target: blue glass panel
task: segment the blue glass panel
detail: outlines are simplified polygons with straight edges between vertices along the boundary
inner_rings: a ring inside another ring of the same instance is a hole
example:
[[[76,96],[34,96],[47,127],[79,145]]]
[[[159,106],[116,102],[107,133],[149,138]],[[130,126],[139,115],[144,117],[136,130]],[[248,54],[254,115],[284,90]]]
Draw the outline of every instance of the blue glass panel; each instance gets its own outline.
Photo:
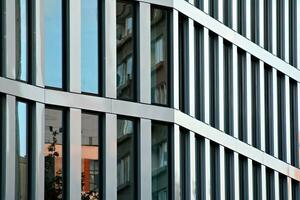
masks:
[[[62,88],[63,86],[62,73],[63,75],[62,68],[62,47],[63,49],[62,40],[62,4],[61,0],[44,0],[45,20],[44,24],[45,28],[45,82],[47,86]]]
[[[82,91],[85,92],[99,94],[98,82],[99,77],[98,64],[98,5],[97,0],[82,0],[81,3],[81,57],[81,75]]]

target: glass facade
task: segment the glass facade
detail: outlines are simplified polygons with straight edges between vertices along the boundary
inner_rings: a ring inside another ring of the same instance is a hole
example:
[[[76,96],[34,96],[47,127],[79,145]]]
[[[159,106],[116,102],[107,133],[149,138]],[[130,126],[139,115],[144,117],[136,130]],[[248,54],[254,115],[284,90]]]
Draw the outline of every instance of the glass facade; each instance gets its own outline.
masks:
[[[136,141],[135,143],[136,135],[136,125],[135,121],[122,118],[119,117],[117,121],[117,199],[119,200],[136,199],[136,173],[137,169],[135,165],[136,161]]]
[[[81,0],[81,86],[82,92],[97,94],[99,94],[99,55],[100,57],[99,50],[99,16],[101,15],[99,6],[97,0]]]
[[[45,31],[44,29],[45,49],[44,47],[45,55],[45,64],[44,62],[45,70],[45,85],[51,87],[60,88],[64,88],[63,79],[63,66],[63,50],[63,2],[65,1],[59,0],[44,0],[44,23]]]
[[[168,125],[156,123],[152,122],[152,199],[155,200],[166,200],[170,198],[169,183],[170,179],[169,172],[170,174],[169,157],[169,141],[168,141],[170,129]]]
[[[136,51],[135,46],[136,46],[135,42],[136,38],[135,33],[136,29],[135,4],[120,0],[118,0],[117,3],[117,64],[117,98],[121,99],[130,100],[134,100],[136,95],[136,80],[135,76],[136,70]]]
[[[65,155],[66,151],[65,142],[65,137],[66,132],[64,110],[59,108],[45,108],[45,130],[44,153],[44,157],[45,161],[44,165],[45,167],[44,171],[45,175],[45,184],[44,182],[45,190],[45,195],[44,193],[45,200],[57,200],[66,198],[66,190],[65,186],[66,182],[65,177],[66,177],[65,166]]]
[[[151,11],[151,102],[155,104],[169,105],[169,75],[170,71],[169,66],[169,39],[170,41],[169,34],[169,15],[167,10],[161,9],[152,6]]]
[[[99,159],[100,153],[99,149],[100,139],[99,135],[101,135],[99,125],[100,127],[100,122],[99,115],[95,114],[86,113],[82,113],[82,120],[81,143],[81,180],[82,186],[81,199],[100,199],[101,195],[100,194],[100,163]]]

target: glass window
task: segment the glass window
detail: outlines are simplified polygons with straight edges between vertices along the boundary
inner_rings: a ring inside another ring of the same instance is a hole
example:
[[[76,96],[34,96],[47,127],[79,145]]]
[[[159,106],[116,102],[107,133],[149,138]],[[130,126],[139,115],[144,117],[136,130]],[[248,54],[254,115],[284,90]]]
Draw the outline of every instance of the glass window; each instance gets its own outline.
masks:
[[[240,199],[247,200],[248,198],[248,192],[249,194],[248,187],[248,162],[247,158],[241,155],[239,155],[239,181]]]
[[[242,0],[238,0],[237,3],[237,21],[238,25],[237,30],[238,28],[238,33],[239,33],[244,36],[246,36],[246,1]]]
[[[30,184],[29,183],[29,178],[30,180],[29,173],[30,162],[29,147],[30,147],[29,142],[29,127],[28,108],[28,104],[23,102],[18,101],[16,105],[16,161],[16,199],[25,200],[29,199],[29,192],[28,194]]]
[[[261,164],[253,161],[253,198],[256,199],[262,199],[262,189],[261,191],[262,185],[262,179],[261,168]]]
[[[288,192],[287,177],[285,175],[279,174],[279,197],[280,195],[279,199],[282,200],[287,200],[288,198]]]
[[[65,195],[64,192],[65,180],[64,182],[65,177],[64,166],[65,161],[64,159],[65,153],[64,148],[65,148],[64,144],[65,132],[66,132],[65,127],[65,121],[64,112],[62,109],[58,109],[46,108],[45,111],[45,141],[44,145],[45,167],[45,200],[56,200],[63,199]]]
[[[157,123],[153,123],[152,126],[152,199],[155,200],[168,199],[169,192],[168,190],[169,180],[168,175],[169,171],[168,166],[169,161],[168,160],[168,144],[169,126],[167,125]]]
[[[266,167],[266,194],[267,198],[265,199],[275,199],[275,184],[274,171],[271,169]]]
[[[217,143],[211,142],[210,149],[210,156],[211,154],[210,162],[210,169],[211,167],[210,176],[212,192],[211,193],[212,199],[220,199],[220,191],[221,193],[220,186],[220,169],[219,162],[220,164],[219,146]]]
[[[45,82],[47,86],[59,88],[63,88],[63,32],[62,27],[63,29],[62,18],[62,0],[44,0],[45,19],[44,23],[45,31],[45,71]]]
[[[81,0],[81,81],[82,91],[87,93],[91,93],[98,94],[99,92],[99,46],[98,48],[99,43],[98,38],[99,38],[98,29],[98,19],[99,15],[98,11],[100,10],[98,7],[98,0]]]
[[[99,133],[100,135],[99,122],[100,122],[99,115],[93,114],[82,113],[82,120],[81,143],[81,173],[82,181],[81,179],[82,186],[81,199],[99,199],[100,196],[99,191],[99,186],[100,186],[99,182],[100,178],[99,174]]]
[[[286,106],[286,101],[285,92],[286,88],[285,81],[285,76],[283,73],[279,72],[277,72],[277,88],[278,102],[277,106],[278,112],[278,126],[277,124],[278,130],[278,158],[284,161],[288,160],[287,159],[287,155],[286,154],[287,150],[286,131],[286,124],[285,122],[287,113],[285,108]]]
[[[225,188],[226,194],[225,198],[226,200],[230,200],[234,199],[235,194],[234,179],[234,153],[232,150],[225,148]]]
[[[230,28],[232,28],[232,0],[224,0],[223,5],[223,20],[224,24]]]
[[[117,124],[117,134],[118,138],[117,143],[117,191],[118,191],[117,195],[117,199],[120,200],[135,199],[136,195],[135,194],[136,183],[135,179],[137,170],[135,167],[136,148],[135,147],[136,143],[135,140],[136,130],[135,125],[136,127],[135,121],[119,118]]]
[[[152,103],[159,104],[168,105],[169,103],[168,90],[169,92],[169,62],[168,57],[169,57],[168,53],[169,45],[168,46],[169,40],[169,18],[167,10],[160,9],[153,7],[151,9],[151,91],[151,95]]]
[[[16,5],[16,24],[17,22],[16,29],[17,29],[16,33],[17,41],[16,39],[17,44],[16,49],[17,60],[16,71],[16,79],[24,81],[28,81],[29,74],[28,69],[28,46],[29,48],[28,41],[28,29],[29,25],[27,24],[31,21],[28,18],[28,7],[29,5],[27,0],[17,0]]]
[[[135,7],[133,3],[126,2],[119,0],[117,2],[117,96],[119,99],[134,100],[135,98],[135,91],[136,87],[135,80],[135,65],[136,67],[135,58],[135,40],[136,38],[134,34],[135,32],[134,28],[135,26]]]
[[[206,176],[205,169],[205,162],[203,162],[205,159],[205,139],[199,135],[197,135],[196,138],[195,146],[196,154],[196,160],[195,158],[196,164],[196,193],[197,199],[202,200],[206,199],[205,198],[205,185],[206,187],[205,180]]]

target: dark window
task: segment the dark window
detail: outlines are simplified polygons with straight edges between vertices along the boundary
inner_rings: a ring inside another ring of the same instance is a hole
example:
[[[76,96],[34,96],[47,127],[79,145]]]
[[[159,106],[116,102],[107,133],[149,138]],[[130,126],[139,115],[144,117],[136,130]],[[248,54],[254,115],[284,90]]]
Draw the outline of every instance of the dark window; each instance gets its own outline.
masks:
[[[273,92],[272,87],[273,83],[272,78],[272,69],[269,65],[265,65],[264,72],[264,76],[265,96],[265,149],[266,153],[273,155],[274,155],[274,144],[273,125]]]
[[[64,44],[63,46],[64,36],[63,38],[64,32],[63,28],[64,24],[63,21],[64,15],[63,17],[64,9],[66,1],[58,0],[44,0],[44,9],[45,15],[44,22],[45,32],[44,30],[45,44],[45,84],[50,87],[62,88],[66,85],[63,84],[65,80],[63,75],[64,73],[63,66],[65,67],[63,62],[64,58],[63,52]]]
[[[237,26],[238,33],[239,33],[244,36],[246,36],[246,1],[244,0],[237,0],[237,22],[238,28]]]
[[[97,94],[99,94],[99,79],[100,75],[99,64],[99,54],[100,56],[99,49],[99,17],[102,15],[99,12],[101,8],[97,0],[81,0],[81,86],[82,92]]]
[[[266,191],[267,199],[275,199],[275,186],[274,175],[274,171],[272,169],[268,168],[266,168],[266,188],[267,186]]]
[[[209,71],[210,77],[210,85],[209,83],[210,89],[210,125],[216,128],[219,128],[219,71],[218,67],[219,69],[218,63],[219,65],[218,56],[218,36],[210,31],[209,36],[209,44],[210,42],[209,49],[209,63],[210,67]]]
[[[170,129],[171,128],[167,125],[154,122],[152,124],[152,200],[159,200],[163,199],[164,200],[171,199],[171,194],[169,186],[171,182],[170,177],[171,173],[170,168],[170,150],[169,152],[170,146],[169,141]]]
[[[223,23],[230,28],[232,28],[232,0],[224,0],[223,5]]]
[[[299,168],[300,165],[299,160],[299,137],[298,127],[299,129],[298,119],[299,115],[298,110],[298,99],[297,94],[298,96],[297,87],[297,82],[294,80],[290,79],[290,121],[291,145],[291,164]]]
[[[218,0],[210,0],[209,3],[209,12],[210,16],[211,16],[216,19],[218,19]]]
[[[0,49],[1,47],[0,54],[0,65],[1,63],[0,70],[0,76],[5,76],[6,69],[4,68],[8,67],[4,64],[5,62],[5,53],[4,49],[5,45],[5,40],[4,36],[5,32],[5,16],[6,14],[5,9],[5,5],[4,1],[1,1],[0,6],[0,32],[1,36],[0,41]]]
[[[65,199],[67,198],[66,191],[66,182],[67,174],[65,170],[67,168],[66,163],[66,152],[67,148],[66,141],[66,114],[64,110],[59,108],[51,108],[49,107],[45,109],[45,141],[44,145],[45,153],[44,152],[45,160],[45,195],[45,200],[52,200]]]
[[[277,56],[282,59],[285,59],[285,11],[284,13],[285,5],[285,0],[277,0],[277,6],[276,4],[277,12]]]
[[[232,44],[231,44],[226,41],[225,43],[224,41],[224,115],[224,129],[225,133],[226,133],[233,136],[233,84],[232,57]]]
[[[151,10],[151,95],[152,103],[155,104],[169,105],[170,103],[169,93],[170,87],[169,79],[170,69],[169,59],[170,55],[169,40],[170,40],[169,35],[170,30],[169,25],[170,25],[169,12],[166,10],[154,7],[152,7]]]
[[[204,121],[204,42],[203,27],[197,24],[195,24],[195,110],[196,108],[195,114],[197,119],[203,121]]]
[[[31,141],[32,137],[30,127],[30,111],[29,104],[24,102],[17,101],[16,106],[16,199],[25,200],[30,199],[30,195],[31,175],[31,147],[32,149]]]
[[[216,200],[220,199],[220,161],[219,150],[219,146],[217,143],[211,142],[210,148],[210,152],[211,156],[210,161],[211,167],[210,165],[211,171],[210,177],[211,179],[211,199]]]
[[[6,158],[5,151],[6,142],[5,134],[6,130],[5,129],[5,124],[3,121],[4,118],[5,120],[5,112],[6,114],[5,107],[6,107],[4,103],[4,98],[2,94],[0,94],[0,138],[2,142],[2,144],[0,148],[0,198],[4,199],[4,189],[5,187],[3,179],[5,174],[4,159]]]
[[[296,26],[297,28],[297,1],[295,0],[290,0],[289,3],[289,63],[294,66],[298,65],[297,64],[297,33],[298,35],[297,31]]]
[[[260,113],[261,115],[260,106],[260,69],[259,60],[255,59],[257,58],[252,57],[251,61],[252,65],[251,67],[252,73],[251,72],[252,86],[252,90],[251,94],[252,102],[252,145],[257,148],[260,148],[261,144],[261,140],[260,123]]]
[[[262,175],[261,172],[261,164],[258,163],[253,161],[253,199],[262,199],[262,190],[261,192],[262,185],[261,180],[262,182],[261,175]]]
[[[189,131],[185,129],[181,128],[180,131],[180,169],[181,193],[181,198],[184,199],[188,199],[188,192],[189,165],[188,166],[189,158]]]
[[[196,144],[195,142],[196,148],[195,146],[196,154],[196,189],[197,187],[196,192],[197,199],[201,200],[205,200],[206,197],[205,190],[206,192],[205,188],[206,184],[205,183],[206,176],[205,169],[205,140],[203,137],[197,136],[196,136]]]
[[[294,180],[292,180],[292,199],[300,199],[300,185],[298,181]]]
[[[135,76],[136,70],[136,47],[135,49],[136,41],[136,35],[135,37],[136,27],[135,4],[119,0],[117,2],[117,97],[121,99],[131,100],[135,100],[136,86],[136,80]]]
[[[203,8],[204,0],[194,0],[195,6],[200,9],[203,10]]]
[[[239,130],[238,128],[239,135],[239,139],[243,141],[243,142],[247,142],[247,96],[246,94],[247,90],[246,81],[247,83],[246,76],[246,52],[240,49],[238,49],[238,108],[238,124]]]
[[[288,198],[287,177],[285,175],[279,174],[279,199],[282,200],[287,200]]]
[[[240,192],[239,190],[240,198],[240,199],[247,200],[249,196],[248,195],[249,191],[248,190],[248,159],[245,157],[241,155],[239,155],[239,186]]]
[[[254,43],[259,44],[259,31],[260,33],[259,26],[259,22],[260,18],[259,11],[259,0],[252,0],[251,3],[251,39]]]
[[[226,200],[234,200],[234,194],[235,190],[234,183],[234,153],[233,151],[229,149],[225,149],[225,187],[226,195],[225,193],[226,197],[225,195]]]
[[[86,113],[82,113],[82,120],[81,143],[81,175],[82,181],[81,179],[82,186],[81,199],[100,199],[101,195],[100,181],[101,177],[101,162],[100,164],[101,156],[100,154],[101,150],[101,137],[99,137],[100,133],[101,123],[100,125],[101,120],[99,114]]]
[[[272,29],[272,21],[273,23],[272,17],[273,19],[272,12],[272,0],[264,0],[264,48],[270,52],[272,52],[272,36],[273,38]]]
[[[285,75],[280,72],[277,72],[277,85],[278,105],[278,155],[279,159],[286,161],[286,124],[285,122],[286,118],[285,103],[286,105],[285,96]]]
[[[135,121],[126,119],[119,117],[117,124],[117,182],[117,199],[119,200],[136,199],[136,185],[137,169],[135,163],[137,163],[136,161],[137,153],[136,155],[137,150],[136,145],[137,144],[136,139],[137,139],[136,135],[137,126]]]

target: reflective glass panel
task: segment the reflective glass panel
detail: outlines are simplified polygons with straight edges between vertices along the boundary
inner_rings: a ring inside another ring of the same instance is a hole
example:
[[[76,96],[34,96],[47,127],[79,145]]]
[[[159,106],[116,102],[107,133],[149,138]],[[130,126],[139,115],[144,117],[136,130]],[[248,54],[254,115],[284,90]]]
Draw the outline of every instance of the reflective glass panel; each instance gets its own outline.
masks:
[[[44,0],[44,11],[45,15],[44,24],[45,30],[44,34],[45,42],[45,81],[46,85],[51,87],[62,88],[63,86],[62,73],[63,75],[62,61],[63,63],[62,56],[63,45],[62,42],[63,38],[62,23],[62,0]]]
[[[152,126],[152,199],[155,200],[167,200],[168,198],[168,144],[168,139],[169,127],[166,125],[159,124],[157,123],[153,123]]]
[[[99,92],[99,67],[98,36],[98,0],[81,0],[81,79],[82,91],[84,92],[98,94]]]
[[[135,65],[134,61],[135,57],[134,50],[134,32],[133,28],[135,23],[134,12],[134,4],[122,1],[117,1],[117,98],[124,99],[133,100],[135,97],[134,69]]]
[[[168,67],[169,66],[168,59],[168,39],[169,41],[168,35],[169,31],[168,26],[168,11],[156,8],[152,8],[151,11],[151,95],[152,103],[159,104],[167,105],[169,102],[168,92],[169,88],[169,79],[168,73],[170,73]]]
[[[63,185],[64,187],[63,180],[63,156],[64,151],[63,150],[63,136],[65,132],[63,114],[63,110],[47,108],[45,110],[45,142],[44,146],[45,166],[45,200],[59,200],[63,198]]]
[[[28,65],[27,61],[28,47],[28,37],[27,33],[28,29],[28,22],[27,15],[28,17],[27,8],[27,0],[17,0],[16,5],[16,19],[17,23],[16,30],[17,28],[16,35],[17,43],[16,50],[17,58],[16,73],[16,77],[18,80],[27,81],[28,79]]]
[[[28,121],[27,116],[28,108],[26,103],[22,102],[17,102],[16,106],[16,112],[17,110],[16,117],[16,199],[25,200],[29,199],[28,198],[28,187],[29,183],[28,170],[29,166],[28,139]]]
[[[135,160],[135,150],[134,145],[135,129],[135,125],[134,121],[130,120],[123,119],[119,118],[117,124],[117,167],[117,200],[129,200],[127,199],[135,200],[135,164],[134,166]]]
[[[82,118],[81,145],[81,173],[82,181],[81,179],[82,186],[81,199],[99,199],[99,159],[99,116],[95,114],[82,113]]]

